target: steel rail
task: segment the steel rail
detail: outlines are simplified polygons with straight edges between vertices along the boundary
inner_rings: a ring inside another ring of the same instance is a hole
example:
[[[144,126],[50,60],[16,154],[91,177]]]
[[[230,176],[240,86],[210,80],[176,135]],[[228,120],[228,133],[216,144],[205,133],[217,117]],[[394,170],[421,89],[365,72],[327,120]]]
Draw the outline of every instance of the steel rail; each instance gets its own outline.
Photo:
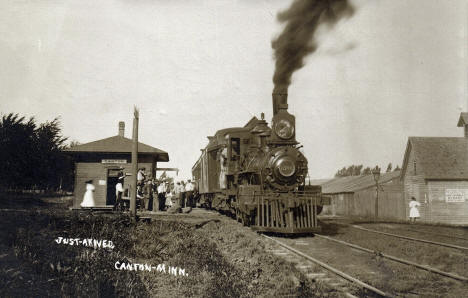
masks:
[[[428,234],[435,235],[448,238],[458,239],[466,241],[468,241],[468,238],[460,237],[461,236],[445,235],[441,234],[432,232],[425,231],[421,231],[410,229],[405,229],[403,230],[408,231],[422,233]]]
[[[380,252],[369,249],[353,244],[326,236],[315,234],[316,237],[322,238],[342,244],[356,249],[360,250],[386,258],[394,261],[409,265],[431,272],[435,273],[458,280],[467,282],[468,278],[451,273],[442,271],[438,269],[428,266],[422,265],[406,260]]]
[[[452,248],[463,250],[468,250],[468,247],[466,247],[455,245],[439,242],[432,241],[405,236],[374,230],[355,225],[351,225],[351,227],[362,230],[366,231],[385,235],[404,239],[409,240],[421,242],[431,244],[447,247]]]
[[[318,260],[295,249],[290,246],[285,244],[280,241],[270,237],[262,234],[262,236],[275,242],[281,246],[308,260],[313,262],[330,271],[348,280],[361,286],[362,287],[367,289],[383,297],[390,297],[390,295],[376,288],[357,279],[339,270],[334,268],[329,265]]]

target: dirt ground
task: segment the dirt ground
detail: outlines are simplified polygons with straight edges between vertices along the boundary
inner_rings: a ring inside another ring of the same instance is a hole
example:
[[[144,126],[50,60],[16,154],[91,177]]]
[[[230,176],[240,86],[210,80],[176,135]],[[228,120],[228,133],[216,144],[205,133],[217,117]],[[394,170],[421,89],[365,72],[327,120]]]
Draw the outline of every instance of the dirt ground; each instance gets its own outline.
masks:
[[[256,233],[225,216],[201,210],[194,210],[189,214],[148,213],[143,215],[152,218],[150,222],[134,222],[126,215],[86,213],[78,213],[67,210],[68,200],[64,198],[37,202],[20,201],[20,206],[11,205],[0,211],[0,221],[3,228],[0,232],[0,297],[57,296],[101,297],[116,296],[165,297],[339,297],[340,295],[319,282],[311,282],[291,264],[267,252],[270,244],[261,239]],[[57,243],[58,237],[113,241],[114,248],[93,248],[83,244]]]

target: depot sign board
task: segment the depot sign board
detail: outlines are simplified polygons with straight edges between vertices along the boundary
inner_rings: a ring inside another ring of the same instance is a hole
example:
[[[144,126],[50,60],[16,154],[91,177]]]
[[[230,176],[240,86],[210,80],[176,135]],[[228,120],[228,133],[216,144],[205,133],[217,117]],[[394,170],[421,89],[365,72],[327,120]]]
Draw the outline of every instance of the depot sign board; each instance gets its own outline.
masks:
[[[446,189],[445,192],[445,199],[447,203],[451,203],[454,202],[456,203],[461,202],[465,202],[468,193],[468,189]]]
[[[126,164],[127,162],[127,160],[125,159],[102,159],[101,162],[103,164]]]

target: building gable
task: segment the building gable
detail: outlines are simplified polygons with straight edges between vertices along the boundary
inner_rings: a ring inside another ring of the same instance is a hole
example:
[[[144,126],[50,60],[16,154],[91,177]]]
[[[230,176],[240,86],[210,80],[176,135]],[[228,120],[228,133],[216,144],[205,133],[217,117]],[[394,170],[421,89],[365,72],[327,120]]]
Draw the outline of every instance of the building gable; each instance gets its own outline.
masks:
[[[449,180],[458,179],[468,179],[468,138],[444,137],[409,137],[402,167],[402,178],[409,173],[409,167],[416,166],[417,172],[412,174],[422,175],[426,179],[445,179]],[[409,158],[412,153],[413,157]]]
[[[458,122],[457,127],[465,127],[463,126],[468,125],[468,113],[466,112],[462,112],[460,115]]]

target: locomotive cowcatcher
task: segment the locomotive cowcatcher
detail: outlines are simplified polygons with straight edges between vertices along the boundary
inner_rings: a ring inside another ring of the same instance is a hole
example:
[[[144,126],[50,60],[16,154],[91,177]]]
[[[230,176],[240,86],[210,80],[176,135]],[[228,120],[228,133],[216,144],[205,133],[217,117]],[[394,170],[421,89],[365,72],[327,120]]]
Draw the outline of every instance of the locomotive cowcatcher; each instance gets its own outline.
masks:
[[[323,197],[320,186],[305,186],[305,179],[308,172],[307,160],[300,150],[300,146],[295,137],[295,117],[288,112],[287,93],[273,93],[273,115],[271,129],[264,119],[263,112],[261,119],[254,117],[243,127],[228,128],[217,131],[215,135],[208,137],[209,141],[208,145],[203,149],[200,157],[192,168],[193,179],[197,185],[202,205],[234,214],[238,220],[258,231],[286,233],[306,233],[319,231],[317,216],[324,204],[329,204],[329,198]]]

